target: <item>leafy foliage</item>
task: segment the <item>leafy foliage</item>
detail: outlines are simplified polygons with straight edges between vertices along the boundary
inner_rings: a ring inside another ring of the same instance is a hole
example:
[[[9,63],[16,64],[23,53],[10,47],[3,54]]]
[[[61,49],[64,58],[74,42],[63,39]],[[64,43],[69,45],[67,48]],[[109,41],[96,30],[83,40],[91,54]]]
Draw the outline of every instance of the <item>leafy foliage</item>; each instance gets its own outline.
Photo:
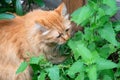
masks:
[[[84,29],[84,33],[80,33],[81,39],[76,41],[71,39],[68,44],[72,50],[74,54],[74,55],[81,56],[81,61],[88,66],[85,67],[85,71],[83,72],[87,72],[87,74],[84,78],[85,80],[85,77],[89,78],[89,80],[98,80],[98,79],[102,80],[106,80],[111,79],[111,80],[115,79],[116,80],[117,78],[113,76],[107,74],[107,72],[102,72],[102,71],[106,70],[110,70],[112,71],[113,68],[117,68],[118,66],[118,64],[111,61],[107,59],[110,55],[111,54],[117,51],[119,51],[120,45],[116,38],[116,35],[119,30],[115,31],[116,27],[117,26],[113,24],[115,23],[110,20],[110,19],[117,11],[116,1],[114,0],[104,0],[98,1],[92,0],[94,1],[88,0],[88,4],[74,12],[71,16],[72,16],[72,18],[71,20],[78,24],[79,26],[79,24],[83,25]],[[105,76],[104,77],[100,79],[99,76],[101,75]],[[120,23],[120,22],[116,22],[118,26]],[[77,16],[78,13],[81,16]],[[97,73],[100,71],[101,73]],[[76,54],[80,53],[79,54],[79,55]],[[88,11],[87,13],[85,12]],[[111,73],[113,72],[109,72]],[[119,75],[120,77],[120,74]]]
[[[11,19],[15,17],[14,15],[7,13],[1,13],[0,16],[0,20],[7,19]]]
[[[55,65],[46,60],[43,56],[36,57],[32,57],[29,62],[22,62],[20,66],[16,72],[16,73],[20,73],[24,71],[27,67],[29,64],[32,68],[34,73],[33,78],[33,80],[119,80],[120,74],[120,37],[117,37],[118,33],[120,33],[120,21],[113,22],[111,21],[111,17],[116,13],[118,8],[116,5],[116,0],[88,0],[88,3],[74,12],[71,16],[71,21],[74,21],[77,25],[81,25],[84,27],[84,31],[80,31],[75,34],[74,37],[69,40],[66,44],[67,45],[60,47],[60,51],[64,53],[71,53],[72,50],[73,55],[67,60],[61,64],[57,65]],[[14,16],[6,12],[15,12],[20,15],[23,15],[24,13],[22,9],[22,4],[21,6],[20,0],[1,0],[0,4],[2,4],[0,11],[0,19],[9,19],[14,18]],[[112,61],[114,60],[109,60],[109,57],[114,53],[118,55],[117,60],[117,62]],[[43,3],[42,0],[28,0],[29,2],[30,3],[34,1],[40,5],[44,4]]]
[[[22,62],[19,68],[16,72],[16,74],[18,74],[24,71],[27,67],[28,66],[27,62]]]
[[[21,0],[1,0],[0,3],[0,20],[3,19],[10,19],[14,18],[14,15],[10,14],[13,13],[15,12],[16,14],[21,16],[25,14],[27,12],[23,11],[23,6],[21,2]],[[28,6],[32,6],[29,4],[33,3],[37,3],[39,6],[43,6],[44,5],[43,0],[26,0],[27,4]],[[8,12],[9,12],[9,13],[8,14]],[[11,12],[12,13],[10,13],[10,12]],[[24,0],[24,1],[25,1],[25,0]]]

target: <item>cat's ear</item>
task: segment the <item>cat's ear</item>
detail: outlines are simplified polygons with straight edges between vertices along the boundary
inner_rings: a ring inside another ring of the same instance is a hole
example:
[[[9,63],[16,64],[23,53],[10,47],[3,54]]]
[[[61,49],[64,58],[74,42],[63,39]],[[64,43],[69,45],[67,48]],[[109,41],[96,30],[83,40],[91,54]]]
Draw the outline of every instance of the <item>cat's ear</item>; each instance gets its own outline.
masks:
[[[44,35],[48,34],[50,31],[45,28],[45,27],[38,23],[35,23],[34,29],[37,31],[39,31]]]
[[[61,15],[65,16],[67,13],[67,9],[65,4],[63,3],[61,3],[58,7],[58,8],[54,10],[59,13]]]

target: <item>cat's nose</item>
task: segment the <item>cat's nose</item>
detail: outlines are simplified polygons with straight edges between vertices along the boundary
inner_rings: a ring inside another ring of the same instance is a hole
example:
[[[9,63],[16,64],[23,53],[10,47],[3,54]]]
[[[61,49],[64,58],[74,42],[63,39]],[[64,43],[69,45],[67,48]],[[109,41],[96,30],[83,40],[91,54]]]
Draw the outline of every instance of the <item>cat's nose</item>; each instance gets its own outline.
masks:
[[[64,35],[63,38],[66,42],[69,38],[69,35]]]

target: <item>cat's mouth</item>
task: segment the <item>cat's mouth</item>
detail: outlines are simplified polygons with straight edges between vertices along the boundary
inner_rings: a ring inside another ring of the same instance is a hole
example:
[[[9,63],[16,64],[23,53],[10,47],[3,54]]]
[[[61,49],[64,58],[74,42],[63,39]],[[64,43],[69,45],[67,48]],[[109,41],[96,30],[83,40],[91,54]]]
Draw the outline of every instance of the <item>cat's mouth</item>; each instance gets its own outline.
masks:
[[[50,47],[52,47],[58,45],[57,43],[53,42],[49,43],[46,44]]]
[[[63,42],[57,42],[59,43],[55,42],[47,43],[47,45],[51,47],[59,45],[59,46],[65,44],[66,42],[67,41]]]
[[[65,43],[61,45],[59,45],[59,44],[55,46],[56,47],[52,50],[56,52],[57,50],[58,52],[59,53],[62,55],[66,54],[71,51],[68,47],[66,43]]]

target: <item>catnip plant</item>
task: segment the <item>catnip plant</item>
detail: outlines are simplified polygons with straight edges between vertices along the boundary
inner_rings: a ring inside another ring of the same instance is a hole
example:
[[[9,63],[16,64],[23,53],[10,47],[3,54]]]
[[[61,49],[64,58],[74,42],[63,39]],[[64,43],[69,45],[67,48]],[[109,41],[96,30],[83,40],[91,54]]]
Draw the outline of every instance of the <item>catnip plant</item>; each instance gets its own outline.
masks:
[[[67,53],[71,53],[72,55],[64,62],[60,64],[56,65],[53,64],[46,60],[45,59],[43,56],[37,57],[32,57],[29,62],[22,62],[20,66],[16,73],[18,74],[19,73],[24,71],[27,67],[29,64],[32,68],[34,73],[33,78],[33,80],[120,80],[120,40],[118,36],[120,32],[120,21],[113,21],[112,22],[111,17],[115,15],[118,9],[119,9],[116,4],[116,0],[88,0],[86,5],[76,10],[71,16],[71,21],[75,22],[77,25],[81,25],[84,29],[83,31],[79,31],[64,45],[60,49],[60,51]],[[117,54],[117,56],[115,59],[118,61],[116,62],[110,58],[109,57],[113,54]]]

